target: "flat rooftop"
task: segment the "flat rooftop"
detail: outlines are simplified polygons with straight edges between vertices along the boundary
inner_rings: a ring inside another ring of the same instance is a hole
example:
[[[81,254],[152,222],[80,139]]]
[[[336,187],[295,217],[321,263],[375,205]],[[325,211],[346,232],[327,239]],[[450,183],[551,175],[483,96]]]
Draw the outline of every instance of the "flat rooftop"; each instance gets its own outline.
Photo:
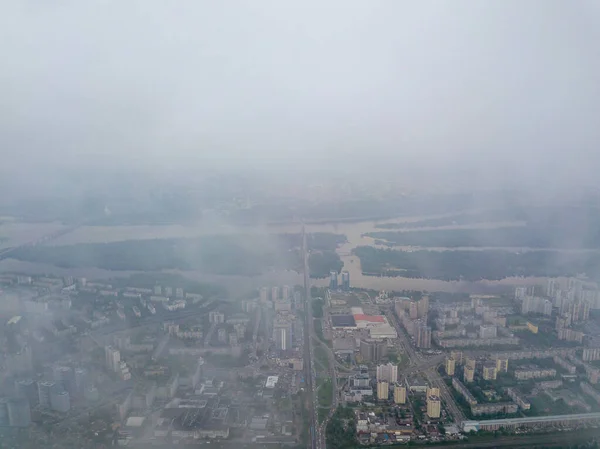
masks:
[[[353,315],[331,315],[331,319],[332,327],[356,327],[356,323],[355,319]]]
[[[355,321],[364,321],[376,323],[385,323],[385,318],[381,315],[371,315],[361,314],[357,314],[353,316],[353,317]]]
[[[592,413],[565,415],[556,415],[532,417],[499,419],[478,421],[464,421],[463,424],[468,423],[481,423],[487,425],[517,425],[531,423],[559,422],[566,421],[573,421],[595,419],[600,419],[600,412],[594,412]]]

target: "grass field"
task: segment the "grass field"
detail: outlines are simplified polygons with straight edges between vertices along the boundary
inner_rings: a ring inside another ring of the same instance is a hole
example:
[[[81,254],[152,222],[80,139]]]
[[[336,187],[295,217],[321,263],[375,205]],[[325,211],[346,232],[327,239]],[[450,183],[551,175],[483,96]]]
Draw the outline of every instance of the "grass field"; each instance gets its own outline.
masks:
[[[319,406],[318,415],[319,422],[321,423],[325,418],[329,412],[329,408],[331,407],[333,396],[333,388],[332,384],[331,379],[322,379],[317,382],[317,401]]]

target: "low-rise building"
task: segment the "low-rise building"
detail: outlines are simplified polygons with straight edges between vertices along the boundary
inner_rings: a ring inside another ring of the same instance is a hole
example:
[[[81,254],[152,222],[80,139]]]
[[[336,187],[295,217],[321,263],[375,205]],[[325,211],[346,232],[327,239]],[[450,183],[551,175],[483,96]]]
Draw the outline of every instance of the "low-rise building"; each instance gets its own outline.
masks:
[[[580,386],[583,392],[587,395],[593,398],[596,403],[600,405],[600,392],[586,382],[582,382],[581,381]]]
[[[510,402],[496,402],[494,403],[482,403],[476,404],[471,406],[471,411],[474,416],[478,416],[482,415],[491,414],[501,413],[510,414],[517,413],[518,407],[516,403]]]
[[[464,384],[458,380],[455,376],[452,379],[452,385],[455,390],[464,397],[467,403],[471,406],[477,404],[477,400],[475,398]]]
[[[529,410],[531,406],[530,402],[525,398],[524,398],[518,390],[514,388],[510,387],[505,390],[506,391],[509,397],[523,410]]]
[[[446,348],[479,347],[486,347],[500,345],[504,346],[509,345],[518,345],[520,342],[519,338],[515,337],[499,337],[497,338],[488,338],[484,339],[480,338],[460,338],[440,339],[436,339],[436,343],[441,347]]]
[[[569,342],[573,342],[582,343],[585,335],[583,332],[574,330],[569,328],[562,328],[558,330],[558,336],[559,340],[564,340]]]
[[[549,377],[556,377],[556,370],[552,368],[541,368],[535,365],[531,365],[521,368],[515,369],[514,375],[515,379],[520,380],[525,380],[542,378]]]
[[[536,382],[536,387],[541,390],[545,390],[554,389],[561,387],[563,385],[563,381],[559,379],[559,380],[544,381],[537,383]]]
[[[554,363],[560,366],[566,370],[570,374],[575,374],[576,372],[576,366],[573,365],[567,361],[563,358],[557,355],[553,359]]]
[[[582,355],[582,359],[584,362],[600,360],[600,347],[597,347],[593,348],[584,348],[583,351]]]

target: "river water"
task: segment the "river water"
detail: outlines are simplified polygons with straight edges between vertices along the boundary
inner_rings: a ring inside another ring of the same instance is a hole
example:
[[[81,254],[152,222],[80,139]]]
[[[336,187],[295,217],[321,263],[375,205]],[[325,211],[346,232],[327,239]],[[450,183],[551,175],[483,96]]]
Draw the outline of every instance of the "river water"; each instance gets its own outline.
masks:
[[[459,292],[485,292],[491,289],[516,285],[529,285],[544,282],[543,278],[508,278],[501,281],[482,281],[478,282],[448,281],[394,277],[366,276],[362,274],[360,260],[350,253],[358,246],[390,247],[377,245],[373,239],[363,234],[384,230],[375,226],[384,223],[403,223],[448,216],[451,214],[405,217],[383,220],[368,220],[352,222],[307,224],[305,229],[311,233],[318,232],[344,234],[348,241],[336,250],[344,263],[344,270],[350,272],[351,286],[379,290],[417,290]],[[302,225],[294,223],[259,226],[234,226],[220,222],[191,225],[137,226],[83,226],[48,243],[50,245],[66,245],[82,243],[102,243],[138,239],[189,238],[209,235],[232,234],[263,235],[282,233],[299,233]],[[245,292],[263,285],[278,284],[301,284],[302,278],[298,273],[287,271],[276,271],[253,277],[212,275],[195,271],[171,271],[202,282],[212,282],[224,285],[231,291]],[[20,272],[83,276],[93,279],[126,276],[132,272],[115,272],[96,268],[62,269],[51,265],[22,262],[10,259],[0,261],[0,272]],[[41,224],[16,224],[0,228],[1,234],[9,239],[5,246],[16,244],[54,232],[61,227],[57,223]],[[479,223],[475,225],[464,225],[448,226],[434,229],[488,228],[503,226],[518,226],[524,223],[513,222],[509,223]],[[313,280],[314,285],[327,286],[328,279]],[[412,251],[420,248],[398,246],[393,249]],[[426,248],[439,251],[465,249],[461,248]],[[523,251],[527,248],[504,248],[509,251]],[[435,228],[410,228],[411,231],[433,229]],[[465,248],[478,251],[484,248]]]

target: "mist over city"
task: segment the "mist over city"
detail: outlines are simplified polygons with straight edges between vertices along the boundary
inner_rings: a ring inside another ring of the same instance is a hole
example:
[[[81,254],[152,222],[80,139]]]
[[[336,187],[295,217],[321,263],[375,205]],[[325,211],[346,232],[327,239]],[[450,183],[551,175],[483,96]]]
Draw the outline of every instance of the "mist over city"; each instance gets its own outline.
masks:
[[[438,445],[451,448],[519,447],[594,448],[600,437],[600,120],[600,7],[595,1],[309,1],[165,2],[142,0],[125,2],[18,2],[2,5],[0,28],[0,448],[58,448],[153,447],[348,449]]]

